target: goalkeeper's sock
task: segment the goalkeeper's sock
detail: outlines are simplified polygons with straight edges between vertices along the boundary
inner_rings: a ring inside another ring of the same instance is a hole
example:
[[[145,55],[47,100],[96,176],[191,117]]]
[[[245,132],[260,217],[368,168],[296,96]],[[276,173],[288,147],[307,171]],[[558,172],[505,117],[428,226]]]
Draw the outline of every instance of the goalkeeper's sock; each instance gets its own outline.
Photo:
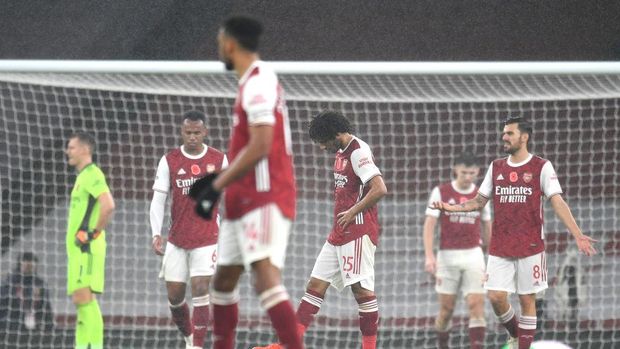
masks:
[[[299,336],[302,337],[306,330],[310,325],[319,311],[321,306],[324,299],[324,296],[314,291],[310,290],[306,290],[306,291],[300,302],[299,306],[296,313],[298,323],[297,327]]]
[[[78,314],[76,328],[76,335],[75,337],[76,349],[84,349],[88,348],[93,349],[99,349],[103,348],[103,330],[104,328],[102,315],[98,303],[95,298],[91,302],[77,306]]]
[[[235,331],[238,320],[238,307],[239,295],[237,291],[229,292],[222,292],[213,290],[211,293],[211,302],[213,306],[213,349],[234,349]]]
[[[202,348],[204,344],[204,339],[206,335],[208,327],[209,317],[209,296],[208,294],[201,297],[195,297],[192,299],[193,309],[193,346]]]
[[[185,338],[192,334],[192,325],[190,317],[189,307],[184,299],[181,303],[176,305],[170,304],[169,305],[172,316],[173,321],[181,332]]]
[[[360,328],[363,338],[362,349],[375,349],[378,329],[378,321],[379,317],[377,300],[376,296],[371,296],[357,299],[358,305]]]
[[[448,349],[449,347],[450,329],[440,331],[439,329],[437,332],[437,348],[440,349]]]
[[[282,346],[288,349],[303,349],[303,344],[297,332],[297,323],[295,313],[284,285],[279,285],[262,292],[259,296],[261,307],[266,310],[271,320],[272,325],[276,332]]]
[[[502,323],[512,338],[518,338],[517,330],[518,326],[518,321],[516,317],[515,312],[510,304],[508,311],[502,315],[498,316],[500,323]]]

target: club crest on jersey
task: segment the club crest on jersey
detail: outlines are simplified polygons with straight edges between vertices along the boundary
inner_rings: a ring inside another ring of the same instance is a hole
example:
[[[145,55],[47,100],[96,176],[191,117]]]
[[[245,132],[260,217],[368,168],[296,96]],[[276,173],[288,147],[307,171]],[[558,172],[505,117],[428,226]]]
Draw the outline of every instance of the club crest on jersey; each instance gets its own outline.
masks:
[[[514,182],[513,183],[517,181],[518,180],[518,176],[517,172],[514,172],[514,171],[510,173],[509,178],[510,182]]]
[[[206,169],[207,173],[211,173],[215,171],[215,165],[211,164],[207,164]]]
[[[177,173],[177,175],[185,175],[186,173],[186,171],[182,168],[181,167]]]
[[[346,159],[341,158],[337,158],[335,162],[334,167],[336,171],[343,171],[346,167],[348,163],[348,160]]]
[[[468,201],[467,197],[462,197],[462,195],[459,199],[459,203],[461,204],[467,201]]]
[[[531,172],[525,172],[523,175],[523,180],[525,183],[529,183],[532,180],[533,176]]]
[[[201,172],[200,166],[196,165],[198,164],[193,164],[190,169],[192,174],[195,175],[199,175]]]

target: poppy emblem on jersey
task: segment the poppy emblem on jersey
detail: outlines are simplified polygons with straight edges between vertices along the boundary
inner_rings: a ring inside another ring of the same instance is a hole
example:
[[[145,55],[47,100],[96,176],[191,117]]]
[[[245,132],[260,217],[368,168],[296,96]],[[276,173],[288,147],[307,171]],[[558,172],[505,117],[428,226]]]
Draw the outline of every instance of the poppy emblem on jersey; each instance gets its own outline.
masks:
[[[193,164],[190,169],[192,174],[195,175],[197,175],[201,173],[200,167],[196,164]]]
[[[460,197],[459,199],[459,203],[461,204],[469,200],[465,197]]]
[[[347,159],[337,158],[334,166],[336,171],[343,171],[346,167],[348,163],[348,161]]]
[[[212,164],[208,164],[206,167],[206,169],[207,173],[211,173],[215,171],[215,166]]]
[[[518,176],[517,172],[511,172],[509,176],[509,178],[510,182],[514,182],[513,183],[517,181],[518,180]]]
[[[525,183],[529,183],[532,180],[533,176],[531,172],[525,172],[523,175],[523,180]]]

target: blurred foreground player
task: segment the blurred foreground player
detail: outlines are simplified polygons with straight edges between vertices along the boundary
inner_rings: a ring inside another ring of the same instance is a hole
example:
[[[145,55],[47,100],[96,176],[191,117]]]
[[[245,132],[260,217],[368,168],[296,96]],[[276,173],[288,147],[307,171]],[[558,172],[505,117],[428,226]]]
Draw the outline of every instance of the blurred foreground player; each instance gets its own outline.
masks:
[[[288,237],[295,214],[296,194],[289,123],[283,93],[277,77],[273,70],[259,59],[257,51],[262,25],[254,19],[247,17],[233,17],[226,20],[220,28],[218,39],[220,57],[228,70],[234,70],[239,78],[239,91],[234,105],[233,126],[228,153],[230,166],[218,175],[208,175],[194,184],[190,193],[197,201],[197,211],[207,219],[212,219],[213,211],[221,192],[225,190],[225,215],[221,228],[218,243],[219,252],[217,269],[214,277],[211,298],[214,322],[213,345],[214,349],[233,349],[238,316],[238,280],[244,269],[252,269],[254,288],[259,297],[261,305],[268,314],[280,341],[289,349],[304,348],[296,330],[294,310],[281,280],[281,270],[284,265]]]

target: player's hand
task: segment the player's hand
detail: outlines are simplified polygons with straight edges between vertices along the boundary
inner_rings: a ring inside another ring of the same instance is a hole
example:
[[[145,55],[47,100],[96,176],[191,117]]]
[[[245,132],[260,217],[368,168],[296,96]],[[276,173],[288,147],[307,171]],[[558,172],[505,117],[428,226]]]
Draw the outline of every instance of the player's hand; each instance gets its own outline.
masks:
[[[437,210],[450,212],[451,210],[451,205],[447,203],[439,201],[435,201],[434,203],[433,201],[429,207],[432,209],[437,209]]]
[[[425,271],[435,276],[436,272],[436,260],[434,256],[435,255],[426,257],[425,262]]]
[[[94,240],[99,236],[101,232],[96,229],[92,231],[88,231],[83,229],[80,229],[75,235],[75,244],[81,248],[82,252],[89,252],[89,246],[90,242]]]
[[[346,210],[348,211],[344,211],[337,214],[337,223],[341,228],[345,228],[353,222],[355,218],[355,215],[350,211],[352,210]]]
[[[152,243],[152,247],[156,255],[163,256],[164,254],[163,243],[164,245],[164,240],[161,235],[157,235],[153,237]]]
[[[196,211],[198,215],[208,220],[211,220],[213,211],[221,194],[220,192],[214,189],[212,183],[219,176],[215,173],[211,173],[197,180],[190,189],[189,196],[197,202]]]
[[[580,237],[576,238],[576,241],[579,251],[588,256],[591,256],[597,253],[597,252],[593,245],[594,242],[598,241],[586,235],[581,235]]]

